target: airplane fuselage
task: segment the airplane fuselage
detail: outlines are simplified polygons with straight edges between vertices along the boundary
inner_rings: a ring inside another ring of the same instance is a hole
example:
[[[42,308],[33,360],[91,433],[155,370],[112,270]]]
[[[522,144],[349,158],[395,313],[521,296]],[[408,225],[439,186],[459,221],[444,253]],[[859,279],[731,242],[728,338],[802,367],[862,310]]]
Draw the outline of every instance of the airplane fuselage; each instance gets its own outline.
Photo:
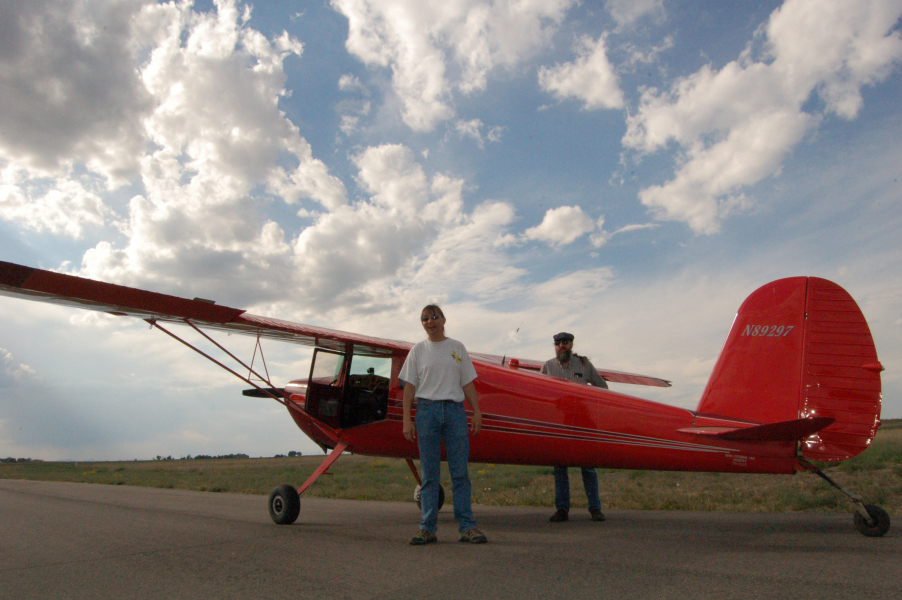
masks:
[[[481,433],[471,437],[470,461],[507,464],[554,465],[607,468],[792,474],[796,469],[796,442],[726,441],[682,430],[710,427],[747,427],[755,423],[698,414],[692,411],[633,397],[614,391],[566,381],[530,371],[474,361],[477,372],[476,387],[483,416]],[[345,428],[331,427],[308,411],[303,386],[287,386],[286,391],[291,407],[289,411],[300,428],[317,443],[327,447],[347,442],[349,450],[357,454],[404,458],[418,458],[418,448],[402,436],[402,392],[393,368],[385,419]],[[403,355],[394,359],[403,363]]]

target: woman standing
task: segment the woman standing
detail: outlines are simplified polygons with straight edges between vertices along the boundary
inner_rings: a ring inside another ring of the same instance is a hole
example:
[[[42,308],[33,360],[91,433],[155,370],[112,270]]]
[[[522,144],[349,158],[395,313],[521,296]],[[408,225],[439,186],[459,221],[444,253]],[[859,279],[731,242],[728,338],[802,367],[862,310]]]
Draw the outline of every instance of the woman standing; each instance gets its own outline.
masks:
[[[411,539],[410,544],[419,545],[437,542],[437,519],[440,479],[440,459],[443,440],[452,481],[454,516],[458,524],[461,542],[486,543],[487,537],[476,529],[471,505],[472,499],[471,486],[468,474],[469,434],[463,400],[467,400],[474,411],[471,426],[474,436],[480,432],[482,418],[474,383],[476,371],[463,344],[446,336],[444,332],[445,316],[437,305],[428,305],[421,311],[421,322],[427,334],[427,339],[415,345],[410,351],[401,370],[400,379],[404,382],[403,399],[403,434],[409,442],[417,441],[420,453],[422,484],[420,492],[422,519],[419,532]],[[412,422],[411,415],[414,398],[417,402],[416,424]]]

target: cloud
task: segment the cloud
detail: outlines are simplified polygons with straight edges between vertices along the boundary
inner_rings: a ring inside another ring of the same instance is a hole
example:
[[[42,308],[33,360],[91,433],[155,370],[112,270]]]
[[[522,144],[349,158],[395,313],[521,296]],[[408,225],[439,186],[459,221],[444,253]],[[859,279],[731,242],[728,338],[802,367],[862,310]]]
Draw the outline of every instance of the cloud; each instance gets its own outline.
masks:
[[[9,387],[13,385],[20,385],[36,378],[36,373],[34,369],[25,364],[17,363],[11,353],[4,348],[0,348],[0,388]]]
[[[634,72],[638,65],[655,64],[664,52],[670,50],[674,45],[674,39],[672,35],[669,35],[660,40],[659,44],[648,47],[638,47],[634,44],[629,42],[622,44],[620,49],[627,53],[628,57],[624,62],[618,65],[618,71],[622,73],[627,72]]]
[[[479,119],[473,119],[468,121],[458,120],[455,123],[455,128],[460,138],[469,138],[474,140],[480,148],[484,148],[486,140],[493,143],[501,142],[501,138],[504,128],[500,127],[494,127],[490,128],[484,134],[485,124]]]
[[[332,6],[349,20],[349,32],[346,44],[347,50],[366,64],[391,69],[392,87],[401,104],[403,121],[414,131],[431,131],[437,123],[454,118],[451,98],[455,91],[466,94],[485,89],[489,72],[498,67],[513,67],[549,43],[552,35],[574,1],[567,0],[527,3],[490,2],[483,0],[463,0],[451,3],[439,0],[332,0]]]
[[[18,224],[27,229],[39,232],[48,231],[55,234],[63,234],[76,239],[81,238],[85,227],[101,226],[114,216],[112,211],[106,207],[101,197],[78,180],[62,178],[32,178],[27,169],[23,169],[9,163],[0,173],[0,218]]]
[[[260,275],[290,268],[289,249],[279,226],[263,217],[261,202],[251,194],[262,185],[288,203],[311,199],[329,210],[347,203],[345,186],[316,158],[296,127],[279,111],[278,101],[285,93],[284,59],[303,53],[303,46],[285,33],[270,40],[246,25],[249,13],[240,13],[234,1],[221,0],[210,13],[193,13],[190,3],[99,2],[88,4],[64,1],[27,3],[7,12],[10,33],[0,45],[0,59],[7,65],[0,88],[0,159],[4,218],[34,230],[47,230],[80,237],[85,227],[120,221],[128,241],[122,248],[103,240],[86,253],[80,274],[135,285],[157,282],[171,292],[186,280],[217,281],[214,294],[229,274],[251,268]],[[127,216],[116,216],[104,202],[113,188],[140,175],[141,193],[130,200]],[[265,291],[269,285],[248,279],[247,289],[235,295],[250,298],[255,287]]]
[[[0,163],[4,159],[47,174],[60,174],[75,160],[116,183],[136,174],[144,140],[143,120],[152,110],[153,102],[134,67],[137,54],[144,40],[134,20],[141,3],[104,0],[89,3],[70,0],[5,3],[0,6],[0,21],[3,33],[0,37]]]
[[[625,103],[614,68],[608,59],[606,51],[605,36],[601,35],[596,41],[586,36],[579,39],[576,49],[577,59],[573,62],[555,65],[553,68],[541,67],[538,74],[540,86],[560,99],[573,97],[583,101],[585,110],[605,108],[618,109],[623,107]]]
[[[613,232],[611,235],[618,235],[618,234],[647,229],[660,227],[660,224],[656,223],[647,223],[645,224],[633,224],[622,227]]]
[[[583,211],[579,206],[564,206],[548,210],[545,215],[542,222],[537,226],[526,230],[523,235],[523,239],[542,241],[557,247],[570,244],[583,235],[595,231],[595,224]]]
[[[513,220],[514,210],[505,203],[484,203],[468,214],[463,207],[463,181],[441,174],[428,177],[408,147],[389,144],[366,149],[354,158],[359,186],[369,195],[367,199],[320,216],[315,223],[300,234],[294,246],[294,277],[310,308],[325,311],[330,309],[362,311],[393,310],[409,301],[418,304],[423,295],[439,299],[453,295],[455,285],[465,286],[469,293],[478,296],[491,293],[503,293],[523,272],[508,266],[496,243]]]
[[[902,59],[902,38],[894,29],[902,10],[897,0],[839,1],[826,6],[810,0],[789,0],[773,13],[758,33],[766,52],[758,61],[753,58],[754,44],[750,44],[739,59],[716,71],[709,66],[676,81],[667,93],[652,88],[643,93],[638,110],[627,119],[627,131],[622,144],[643,154],[654,152],[673,144],[681,149],[676,174],[671,181],[643,189],[638,196],[658,219],[684,221],[698,233],[714,233],[726,217],[751,205],[742,189],[779,172],[783,159],[826,115],[834,114],[847,119],[854,118],[861,105],[861,87],[883,80]],[[817,113],[804,110],[815,93],[822,103]]]
[[[664,13],[663,0],[606,0],[605,7],[620,27],[631,25],[646,16],[659,17],[663,17]]]
[[[96,110],[118,111],[125,121],[109,125],[111,129],[139,134],[140,144],[118,144],[91,128],[78,133],[137,169],[139,193],[126,204],[127,215],[115,215],[108,204],[114,184],[103,184],[110,171],[95,154],[82,152],[77,142],[51,147],[34,146],[31,153],[9,157],[2,173],[4,218],[31,229],[65,233],[78,238],[86,227],[120,222],[127,242],[100,241],[84,255],[80,275],[173,292],[189,281],[209,285],[211,294],[231,293],[238,299],[279,296],[268,278],[291,269],[290,248],[280,227],[262,214],[266,201],[252,194],[263,187],[287,203],[309,199],[331,210],[347,203],[345,186],[317,159],[294,125],[279,111],[278,101],[285,92],[284,59],[302,53],[302,45],[285,34],[269,40],[246,25],[247,13],[240,14],[234,2],[222,0],[211,13],[195,14],[189,4],[128,3],[129,15],[103,10],[75,14],[72,3],[34,3],[21,20],[31,24],[78,18],[79,35],[113,35],[120,20],[129,22],[128,30],[142,43],[144,63],[124,45],[114,53],[106,42],[90,38],[126,63],[140,94],[129,86],[118,94],[98,89],[100,107],[73,102],[66,111],[76,124],[82,119],[97,125]],[[41,52],[57,57],[80,37],[43,38]],[[100,86],[108,82],[100,71],[115,69],[104,63],[84,62],[82,76]],[[24,79],[11,77],[6,80],[18,89],[2,88],[7,97],[31,93]],[[52,179],[34,170],[37,163],[64,165]],[[237,287],[227,283],[237,272],[250,274]],[[34,112],[42,118],[44,108],[38,102]],[[132,108],[118,110],[116,101]]]
[[[289,56],[302,56],[303,45],[285,34],[268,39],[248,25],[248,13],[229,0],[222,0],[209,13],[195,13],[188,4],[133,4],[127,20],[142,52],[122,55],[136,75],[135,84],[151,108],[133,99],[135,130],[141,133],[141,148],[127,150],[139,176],[130,181],[138,193],[114,202],[103,176],[76,154],[61,155],[70,164],[57,179],[41,178],[22,163],[11,161],[3,171],[5,217],[22,226],[79,236],[89,227],[116,224],[121,237],[96,236],[73,272],[85,277],[190,297],[193,293],[239,307],[266,306],[275,313],[300,320],[315,314],[318,321],[421,304],[422,297],[456,298],[462,289],[477,299],[511,298],[522,290],[525,271],[510,264],[501,241],[508,234],[517,214],[509,203],[490,201],[465,209],[463,180],[441,172],[427,173],[408,147],[394,143],[360,148],[351,159],[359,195],[351,202],[343,182],[333,176],[277,105],[286,92],[283,63]],[[494,30],[491,55],[480,63],[471,55],[473,70],[461,74],[456,86],[478,86],[489,66],[517,62],[544,36],[548,15],[561,15],[566,3],[504,16],[499,22],[516,24],[515,31]],[[555,232],[554,218],[531,234],[552,244],[566,243],[575,226],[578,236],[595,228],[590,219],[569,221],[570,233]],[[474,23],[461,18],[485,19],[480,10],[502,10],[473,2],[437,30],[458,32]],[[462,123],[461,133],[482,142],[499,140],[500,129],[489,129],[479,119]],[[270,203],[298,204],[298,220],[270,217]],[[351,92],[361,89],[359,79],[343,76],[338,88]],[[105,24],[103,11],[84,22],[101,32]],[[416,5],[401,6],[413,17],[423,18]],[[423,5],[427,14],[438,6]]]

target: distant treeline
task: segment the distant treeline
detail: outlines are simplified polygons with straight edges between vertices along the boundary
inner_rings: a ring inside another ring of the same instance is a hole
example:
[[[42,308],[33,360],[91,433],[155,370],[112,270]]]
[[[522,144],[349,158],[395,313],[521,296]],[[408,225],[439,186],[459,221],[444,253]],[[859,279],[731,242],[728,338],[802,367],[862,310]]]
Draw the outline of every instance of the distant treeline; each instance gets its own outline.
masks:
[[[220,455],[216,456],[206,455],[199,455],[193,456],[189,455],[176,459],[171,456],[157,456],[152,460],[160,461],[183,460],[202,460],[225,459],[247,459],[251,457],[244,453],[235,453],[237,454]],[[298,457],[302,456],[302,452],[298,451],[290,451],[287,455],[283,454],[278,454],[273,457],[275,458],[294,457]]]
[[[152,459],[156,461],[193,460],[233,459],[246,459],[250,458],[248,454],[242,453],[222,455],[215,456],[207,455],[201,455],[193,456],[189,455],[176,459],[170,455],[165,457],[158,455]],[[43,462],[43,459],[7,457],[0,459],[0,463],[20,463]],[[303,456],[302,452],[298,451],[290,451],[286,454],[277,454],[273,458],[298,457]],[[91,461],[81,461],[85,463]]]

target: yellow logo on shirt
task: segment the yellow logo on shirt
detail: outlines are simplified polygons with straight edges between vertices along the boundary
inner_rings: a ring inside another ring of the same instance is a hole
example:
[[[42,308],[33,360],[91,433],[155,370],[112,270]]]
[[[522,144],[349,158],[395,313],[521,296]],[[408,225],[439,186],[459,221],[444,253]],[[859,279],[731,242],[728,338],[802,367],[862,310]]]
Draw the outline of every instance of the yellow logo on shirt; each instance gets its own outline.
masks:
[[[462,359],[457,355],[456,351],[452,351],[452,355],[455,360],[457,364],[460,364]]]

